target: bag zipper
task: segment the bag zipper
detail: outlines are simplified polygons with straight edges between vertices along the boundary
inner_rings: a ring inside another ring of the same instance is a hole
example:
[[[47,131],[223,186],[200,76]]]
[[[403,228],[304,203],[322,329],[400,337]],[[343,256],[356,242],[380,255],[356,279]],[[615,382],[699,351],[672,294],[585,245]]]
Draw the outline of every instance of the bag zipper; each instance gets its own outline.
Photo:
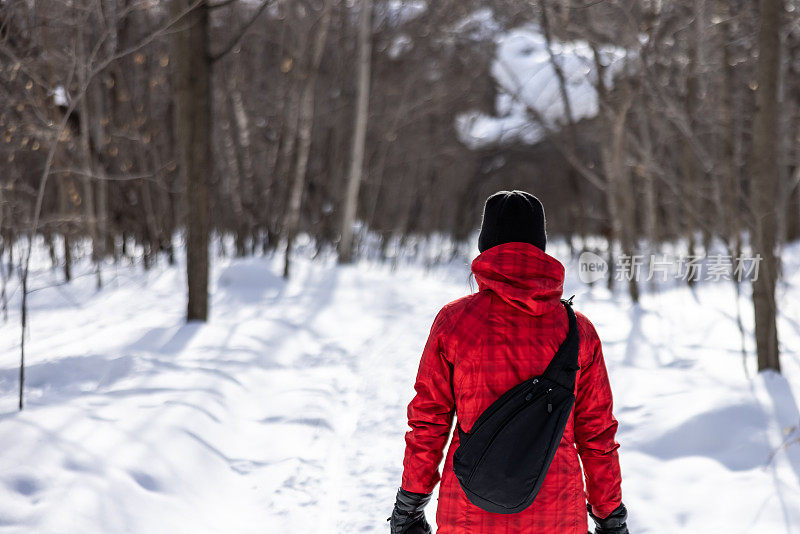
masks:
[[[464,433],[470,435],[474,433],[478,428],[494,415],[494,413],[501,409],[503,406],[497,406],[493,409],[489,410],[483,412],[480,416],[473,424],[473,425],[468,433],[466,432]],[[529,389],[539,383],[539,377],[531,379],[527,389]],[[526,401],[530,400],[528,396],[526,396],[525,399]],[[531,395],[530,391],[528,395]]]

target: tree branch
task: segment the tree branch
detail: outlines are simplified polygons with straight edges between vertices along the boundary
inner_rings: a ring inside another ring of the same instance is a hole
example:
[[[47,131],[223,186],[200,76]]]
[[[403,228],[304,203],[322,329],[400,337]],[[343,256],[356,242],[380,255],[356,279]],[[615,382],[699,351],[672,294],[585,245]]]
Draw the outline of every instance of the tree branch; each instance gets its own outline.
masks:
[[[238,1],[239,0],[223,0],[214,4],[210,4],[206,7],[210,10],[226,7]]]
[[[248,22],[243,25],[237,36],[232,39],[219,53],[210,56],[210,62],[215,62],[223,57],[239,44],[239,43],[249,29],[272,2],[271,0],[264,0]]]

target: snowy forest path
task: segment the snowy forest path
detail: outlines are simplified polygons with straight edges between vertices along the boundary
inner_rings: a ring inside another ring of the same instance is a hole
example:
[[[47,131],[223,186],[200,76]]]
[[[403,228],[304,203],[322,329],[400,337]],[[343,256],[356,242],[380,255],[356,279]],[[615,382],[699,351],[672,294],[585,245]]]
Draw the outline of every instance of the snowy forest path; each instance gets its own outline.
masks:
[[[145,272],[124,268],[98,293],[90,276],[32,293],[26,411],[16,413],[17,309],[12,301],[9,323],[0,325],[0,530],[5,534],[83,532],[207,533],[384,532],[402,470],[407,403],[411,400],[419,358],[434,317],[444,304],[470,292],[465,264],[428,269],[414,263],[394,269],[378,262],[336,267],[331,260],[297,261],[290,281],[282,280],[276,258],[217,259],[212,274],[211,318],[206,324],[184,322],[183,275],[177,268],[161,267]],[[644,296],[638,308],[599,287],[590,290],[567,283],[566,294],[578,293],[575,306],[593,321],[601,337],[615,399],[625,498],[635,532],[718,532],[720,514],[739,514],[743,532],[800,534],[800,435],[797,404],[800,367],[796,358],[785,358],[784,375],[744,376],[730,285],[700,285],[703,308],[685,288]],[[787,319],[781,325],[787,353],[800,344],[790,319],[800,314],[800,270],[787,284],[782,306]],[[52,284],[50,271],[42,270],[34,288]],[[435,513],[435,498],[426,511],[431,522]]]

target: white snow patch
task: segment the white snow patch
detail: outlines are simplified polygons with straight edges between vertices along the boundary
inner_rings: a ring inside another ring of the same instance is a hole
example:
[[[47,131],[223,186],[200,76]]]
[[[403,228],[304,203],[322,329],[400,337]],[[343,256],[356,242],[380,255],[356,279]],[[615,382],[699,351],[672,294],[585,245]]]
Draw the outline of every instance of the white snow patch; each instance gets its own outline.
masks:
[[[53,101],[56,106],[67,106],[68,102],[68,97],[65,88],[60,85],[55,88],[53,92]]]
[[[491,73],[497,83],[499,92],[495,105],[497,116],[471,111],[456,117],[456,128],[462,142],[472,149],[515,141],[533,144],[545,139],[546,129],[555,129],[567,123],[567,114],[557,73],[547,49],[546,39],[538,26],[529,25],[498,35],[497,50],[491,68]],[[598,112],[598,100],[596,88],[597,72],[592,47],[586,41],[561,42],[553,41],[551,45],[554,58],[564,75],[565,87],[574,121],[596,116]],[[604,47],[599,51],[604,65],[604,82],[611,85],[614,76],[625,64],[626,51],[618,48]],[[535,110],[541,117],[543,124],[536,122],[529,109]]]
[[[427,13],[428,5],[426,0],[391,0],[376,5],[374,25],[379,25],[384,23],[395,26],[398,26],[411,21]]]
[[[413,48],[413,41],[407,34],[400,34],[393,39],[388,50],[388,54],[390,58],[395,59],[409,51]]]
[[[487,7],[478,9],[462,19],[453,26],[451,30],[452,33],[475,41],[491,39],[495,36],[502,30],[502,26],[496,21],[493,10]]]

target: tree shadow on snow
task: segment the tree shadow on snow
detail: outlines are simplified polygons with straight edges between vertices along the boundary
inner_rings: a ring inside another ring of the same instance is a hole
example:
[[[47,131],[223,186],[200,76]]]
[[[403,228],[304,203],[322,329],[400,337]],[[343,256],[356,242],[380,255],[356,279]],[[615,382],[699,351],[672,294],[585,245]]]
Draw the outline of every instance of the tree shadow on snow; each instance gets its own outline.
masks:
[[[72,356],[26,365],[26,390],[37,390],[46,395],[48,403],[57,398],[61,400],[111,386],[120,380],[130,375],[134,368],[134,358],[129,355],[115,357],[106,355],[91,354],[87,355]],[[0,369],[0,393],[17,393],[19,373],[18,368]]]
[[[771,400],[775,413],[775,418],[780,426],[781,430],[787,429],[791,430],[780,448],[774,452],[770,459],[770,463],[775,462],[775,456],[783,452],[800,486],[800,411],[791,388],[786,378],[772,371],[762,372],[765,388]],[[776,479],[776,487],[780,496],[780,484]]]

